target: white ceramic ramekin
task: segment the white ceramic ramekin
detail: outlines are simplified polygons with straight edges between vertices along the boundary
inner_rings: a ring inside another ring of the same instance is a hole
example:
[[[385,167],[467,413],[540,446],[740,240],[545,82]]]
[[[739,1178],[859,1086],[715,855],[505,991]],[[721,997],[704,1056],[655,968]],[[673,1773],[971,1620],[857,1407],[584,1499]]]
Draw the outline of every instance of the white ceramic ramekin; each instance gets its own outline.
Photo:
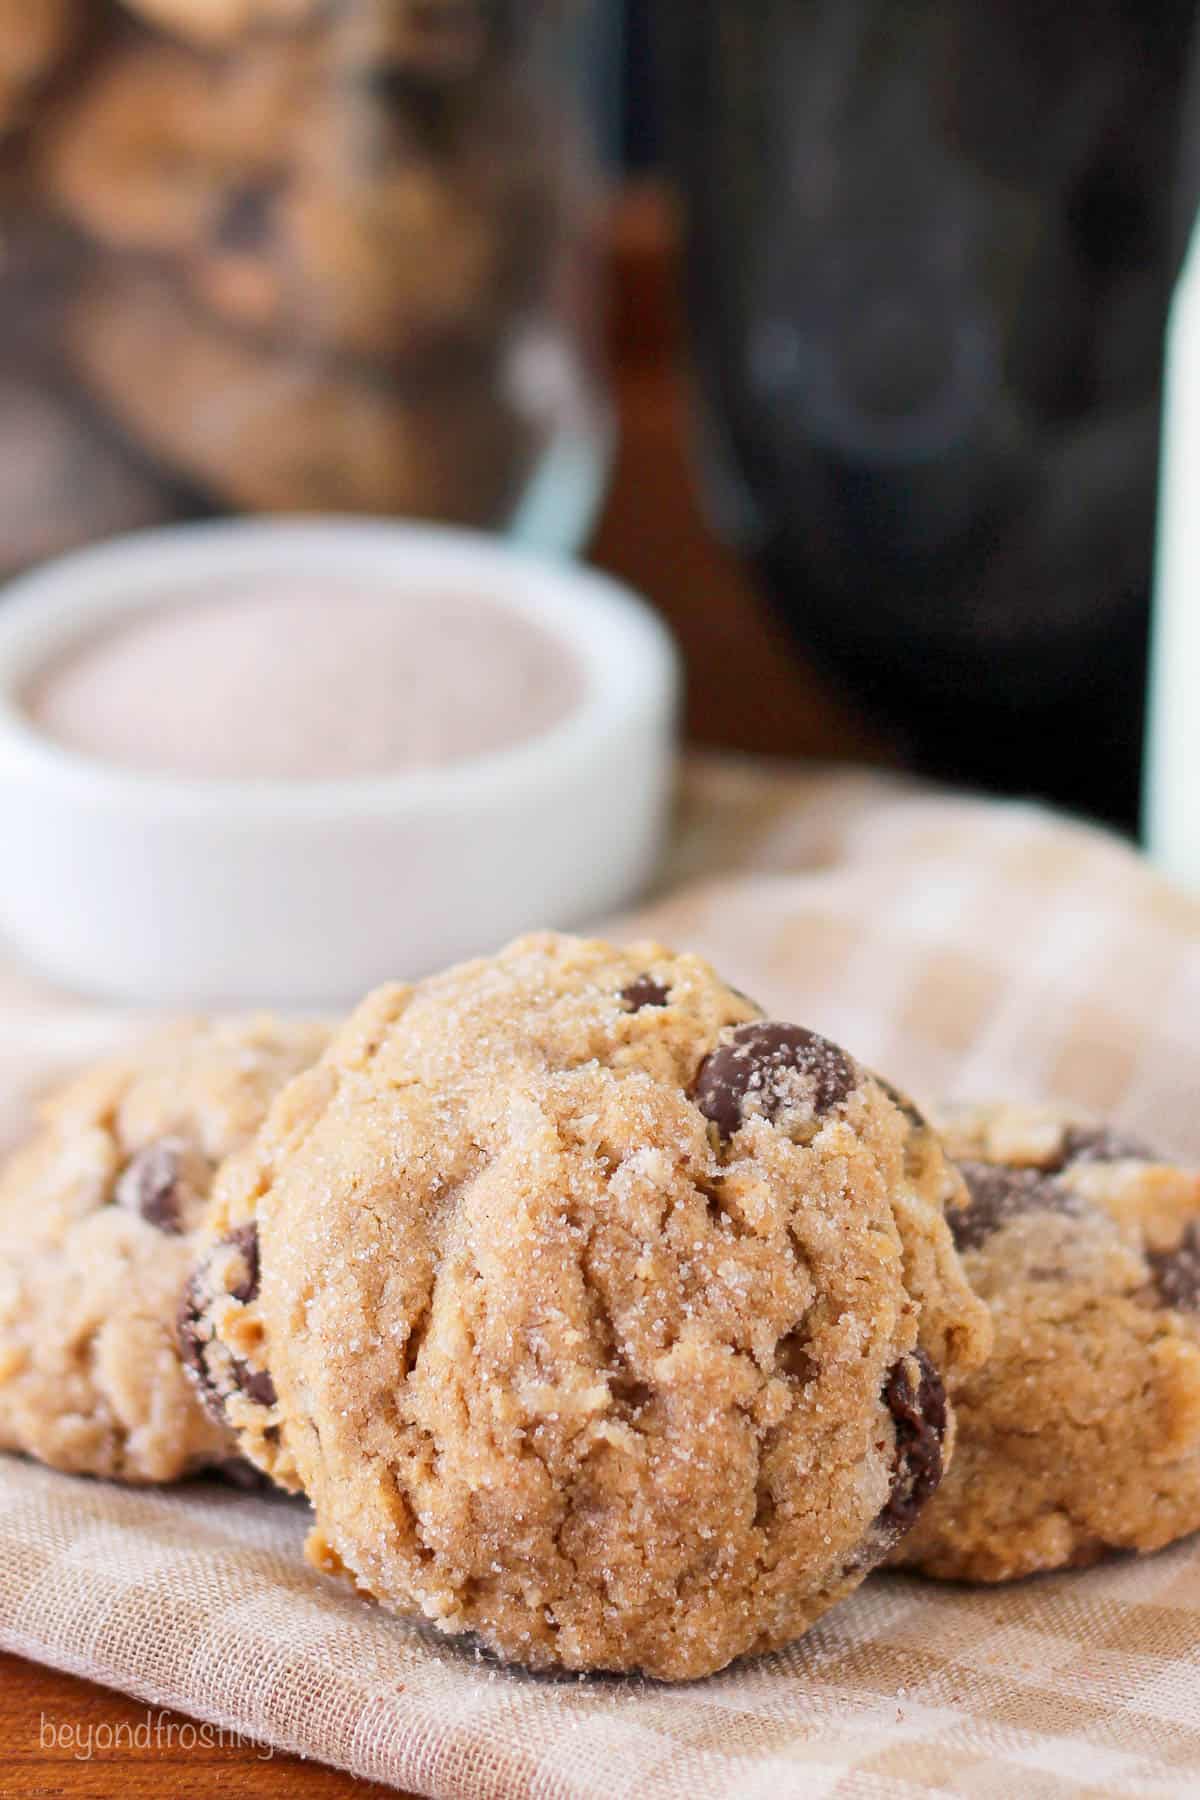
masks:
[[[671,639],[649,609],[614,582],[576,566],[513,551],[497,540],[457,531],[333,520],[189,525],[128,538],[64,559],[16,582],[0,598],[0,929],[41,968],[74,987],[152,1003],[338,1005],[382,979],[411,977],[530,929],[575,926],[630,899],[645,884],[659,850],[671,780],[680,674]],[[486,757],[396,777],[315,782],[185,780],[107,766],[64,749],[35,731],[17,699],[35,669],[106,619],[206,586],[299,572],[307,585],[325,573],[340,587],[357,575],[417,590],[473,592],[511,607],[564,639],[585,671],[586,697],[566,720],[539,738]]]

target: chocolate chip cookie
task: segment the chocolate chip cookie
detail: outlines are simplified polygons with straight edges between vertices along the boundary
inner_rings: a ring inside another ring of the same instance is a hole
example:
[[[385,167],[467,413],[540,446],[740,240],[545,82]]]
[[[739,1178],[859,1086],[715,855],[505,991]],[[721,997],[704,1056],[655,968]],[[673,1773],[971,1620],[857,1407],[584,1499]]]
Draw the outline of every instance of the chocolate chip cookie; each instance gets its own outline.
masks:
[[[130,11],[148,23],[204,48],[226,48],[254,33],[295,30],[313,21],[329,8],[329,0],[124,0]]]
[[[966,1286],[942,1211],[962,1194],[933,1134],[845,1052],[808,1030],[768,1019],[694,956],[540,935],[416,985],[384,988],[359,1007],[319,1066],[288,1086],[252,1148],[226,1165],[214,1192],[208,1244],[185,1298],[180,1337],[196,1379],[261,1469],[308,1494],[317,1514],[308,1554],[392,1607],[528,1666],[623,1670],[687,1679],[790,1640],[858,1584],[921,1513],[953,1448],[952,1391],[989,1348],[988,1314]]]
[[[45,1105],[39,1133],[0,1170],[0,1448],[24,1452],[62,1469],[137,1482],[170,1481],[236,1455],[229,1432],[205,1414],[180,1366],[175,1329],[181,1291],[196,1254],[194,1237],[219,1161],[253,1134],[278,1088],[318,1057],[325,1039],[319,1028],[260,1020],[180,1025],[127,1056],[116,1057],[80,1076]]]
[[[190,248],[185,276],[195,297],[238,328],[293,345],[327,349],[363,362],[413,367],[430,358],[497,350],[546,300],[567,240],[566,153],[535,95],[512,82],[492,80],[466,99],[438,95],[422,100],[394,73],[370,69],[346,88],[325,89],[309,111],[285,177],[226,185],[214,222]]]
[[[300,354],[268,351],[226,332],[190,310],[163,281],[147,276],[93,281],[78,298],[67,327],[68,351],[94,400],[135,444],[167,466],[178,480],[231,507],[254,512],[333,512],[401,515],[480,525],[505,524],[529,472],[538,440],[533,421],[516,407],[492,371],[464,367],[431,385],[405,389],[365,379]]]
[[[971,1283],[992,1310],[995,1353],[957,1394],[958,1440],[953,1468],[893,1560],[939,1577],[996,1582],[1042,1570],[1086,1566],[1113,1550],[1150,1551],[1200,1527],[1200,1171],[1175,1167],[1123,1132],[1059,1109],[1000,1105],[950,1113],[944,1122],[946,1147],[962,1169],[971,1198],[967,1209],[949,1217]]]
[[[27,108],[41,87],[57,70],[73,48],[86,13],[81,0],[0,0],[0,135],[24,121]]]
[[[47,188],[64,211],[103,245],[164,260],[190,298],[236,328],[291,348],[320,350],[375,363],[410,365],[455,347],[493,349],[538,300],[556,268],[556,244],[564,225],[562,161],[552,154],[552,129],[530,92],[500,77],[464,97],[414,91],[396,69],[356,63],[343,69],[314,43],[282,53],[257,50],[218,65],[168,45],[141,45],[114,55],[42,136],[40,162]]]
[[[489,0],[338,0],[124,0],[131,12],[183,41],[208,49],[225,49],[269,33],[295,33],[315,24],[325,24],[336,41],[356,53],[369,53],[373,60],[410,68],[431,79],[452,80],[474,73],[489,54],[505,47],[513,32],[517,12],[536,14],[550,11],[550,0],[523,0],[522,8]]]
[[[56,206],[99,242],[113,249],[163,257],[189,254],[216,229],[232,195],[243,187],[283,182],[290,167],[297,137],[321,90],[322,58],[309,46],[284,57],[257,51],[222,63],[162,44],[134,43],[99,58],[84,84],[40,124],[35,157],[41,182]]]

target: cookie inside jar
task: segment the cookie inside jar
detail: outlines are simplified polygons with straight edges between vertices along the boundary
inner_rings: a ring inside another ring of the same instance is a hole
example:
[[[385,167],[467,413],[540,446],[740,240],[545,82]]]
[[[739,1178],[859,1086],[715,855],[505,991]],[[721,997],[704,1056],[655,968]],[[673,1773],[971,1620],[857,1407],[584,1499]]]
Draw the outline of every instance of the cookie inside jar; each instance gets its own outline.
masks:
[[[37,245],[32,269],[0,260],[0,317],[37,320],[37,358],[22,365],[30,415],[78,418],[79,467],[105,462],[124,478],[100,481],[84,535],[101,538],[159,518],[266,512],[413,517],[530,534],[550,547],[574,548],[588,512],[525,504],[563,458],[577,471],[582,449],[596,498],[606,433],[590,333],[593,191],[576,98],[562,68],[574,8],[546,0],[519,9],[496,0],[111,0],[57,0],[36,58],[14,14],[11,57],[0,47],[0,205],[20,239]],[[50,523],[31,553],[18,541],[0,560],[13,569],[79,540],[79,525],[65,516],[58,536]],[[0,476],[0,529],[22,510]]]

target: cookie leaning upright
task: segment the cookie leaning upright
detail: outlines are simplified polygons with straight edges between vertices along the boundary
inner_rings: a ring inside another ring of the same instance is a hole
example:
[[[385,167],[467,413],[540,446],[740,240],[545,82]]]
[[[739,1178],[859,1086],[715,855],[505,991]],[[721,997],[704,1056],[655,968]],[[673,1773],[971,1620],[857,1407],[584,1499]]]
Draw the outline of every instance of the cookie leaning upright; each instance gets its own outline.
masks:
[[[995,1104],[948,1114],[945,1142],[966,1176],[972,1203],[951,1220],[967,1274],[993,1314],[994,1357],[964,1385],[957,1402],[959,1436],[953,1468],[893,1561],[944,1578],[995,1581],[1094,1562],[1110,1551],[1151,1551],[1200,1528],[1200,1171],[1172,1166],[1125,1136],[1060,1109]]]
[[[181,1289],[196,1256],[194,1238],[218,1162],[253,1135],[278,1089],[320,1054],[327,1034],[317,1028],[258,1019],[181,1025],[82,1074],[44,1105],[39,1133],[0,1170],[0,1448],[24,1452],[62,1469],[138,1482],[167,1481],[229,1458],[235,1450],[227,1430],[204,1415],[180,1366],[175,1331]]]
[[[415,986],[386,988],[363,1003],[318,1067],[285,1090],[254,1146],[225,1167],[214,1195],[209,1248],[190,1287],[182,1332],[191,1364],[257,1464],[310,1496],[317,1514],[309,1555],[389,1604],[530,1666],[640,1670],[669,1679],[697,1676],[794,1637],[878,1563],[936,1485],[952,1425],[945,1393],[987,1353],[987,1316],[965,1285],[941,1210],[958,1189],[930,1133],[838,1048],[800,1028],[770,1023],[696,957],[541,935]]]

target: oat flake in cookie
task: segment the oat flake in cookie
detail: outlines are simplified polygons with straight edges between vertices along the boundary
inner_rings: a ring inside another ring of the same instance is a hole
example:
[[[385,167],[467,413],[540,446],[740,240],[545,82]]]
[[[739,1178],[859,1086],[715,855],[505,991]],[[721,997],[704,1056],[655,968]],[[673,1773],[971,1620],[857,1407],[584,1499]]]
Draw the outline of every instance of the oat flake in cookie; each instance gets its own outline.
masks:
[[[321,1053],[326,1033],[315,1027],[246,1019],[181,1025],[79,1077],[45,1104],[38,1134],[0,1170],[0,1448],[24,1452],[62,1469],[137,1482],[169,1481],[230,1458],[235,1451],[226,1428],[206,1416],[181,1368],[175,1334],[180,1295],[196,1254],[195,1237],[216,1167],[255,1132],[277,1090]]]
[[[502,1657],[539,1668],[638,1670],[663,1678],[701,1677],[741,1654],[787,1643],[862,1579],[921,1513],[953,1448],[952,1391],[988,1350],[988,1316],[966,1287],[942,1212],[962,1191],[927,1129],[912,1123],[853,1059],[808,1031],[769,1022],[695,957],[540,935],[415,986],[384,988],[360,1006],[320,1065],[284,1091],[254,1147],[226,1165],[214,1194],[208,1250],[188,1291],[185,1324],[193,1369],[258,1466],[309,1495],[317,1515],[309,1555],[399,1611],[478,1638]]]
[[[962,1168],[972,1198],[968,1210],[950,1216],[967,1275],[993,1313],[995,1354],[955,1395],[958,1433],[954,1464],[893,1560],[944,1578],[994,1581],[1095,1562],[1111,1550],[1151,1551],[1200,1528],[1200,1171],[1172,1167],[1126,1134],[1054,1108],[996,1105],[951,1113],[944,1122],[945,1143]]]

